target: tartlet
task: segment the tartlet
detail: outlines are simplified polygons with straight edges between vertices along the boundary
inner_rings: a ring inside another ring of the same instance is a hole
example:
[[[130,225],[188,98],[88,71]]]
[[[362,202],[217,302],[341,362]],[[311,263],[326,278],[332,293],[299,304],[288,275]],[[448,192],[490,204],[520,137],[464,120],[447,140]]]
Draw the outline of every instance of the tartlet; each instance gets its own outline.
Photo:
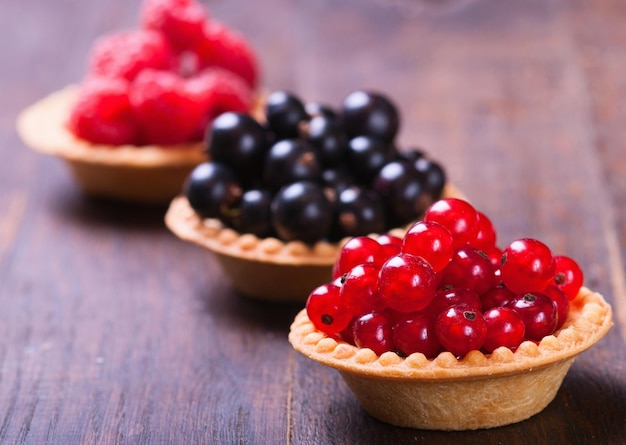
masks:
[[[369,349],[361,349],[329,337],[315,328],[303,309],[294,319],[288,338],[294,348],[308,358],[332,368],[337,369],[364,409],[374,417],[391,424],[421,429],[446,430],[469,430],[495,427],[522,421],[542,411],[554,398],[575,357],[597,343],[608,331],[612,325],[612,308],[600,294],[583,287],[571,303],[568,319],[561,329],[554,334],[546,337],[538,344],[530,341],[523,342],[514,352],[502,346],[489,355],[474,350],[459,360],[449,352],[444,352],[429,360],[420,352],[403,359],[391,351],[378,356]]]
[[[336,243],[321,241],[311,246],[299,241],[284,242],[275,238],[266,238],[262,239],[250,234],[241,234],[230,228],[225,227],[219,220],[210,218],[204,219],[193,210],[184,196],[179,196],[172,201],[165,217],[166,226],[180,239],[197,244],[213,252],[237,291],[249,297],[266,301],[304,303],[310,292],[319,285],[331,280],[332,268],[346,239]],[[443,196],[450,197],[462,197],[462,193],[452,185],[448,184],[444,189]],[[403,236],[404,230],[397,227],[389,232],[399,236]]]

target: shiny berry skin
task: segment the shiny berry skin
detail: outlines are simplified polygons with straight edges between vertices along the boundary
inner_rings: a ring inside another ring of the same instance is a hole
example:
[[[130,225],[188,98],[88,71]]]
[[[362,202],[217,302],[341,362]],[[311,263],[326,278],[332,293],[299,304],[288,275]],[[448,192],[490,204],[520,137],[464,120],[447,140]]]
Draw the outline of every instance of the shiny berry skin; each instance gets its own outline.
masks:
[[[438,290],[437,291],[433,300],[426,310],[434,319],[441,313],[450,307],[458,305],[462,305],[467,306],[476,311],[482,311],[481,301],[479,295],[473,291],[465,288],[449,288],[445,287]]]
[[[452,258],[454,252],[452,235],[446,227],[434,222],[418,221],[409,228],[403,239],[402,252],[420,256],[430,263],[435,272],[439,272],[445,268]]]
[[[357,178],[364,183],[369,183],[379,171],[389,160],[389,153],[387,144],[375,138],[367,136],[359,136],[349,140],[348,145],[348,162]]]
[[[569,300],[573,300],[577,295],[583,285],[584,275],[582,270],[576,261],[569,257],[561,255],[554,256],[555,262],[555,274],[552,283],[562,290],[567,296]]]
[[[497,307],[486,310],[482,315],[486,325],[486,337],[482,347],[489,354],[499,347],[504,346],[514,351],[521,343],[525,338],[525,326],[521,317],[515,310],[505,307]]]
[[[352,314],[344,307],[340,298],[339,299],[340,288],[332,284],[323,284],[312,291],[309,295],[306,304],[307,315],[317,329],[327,334],[331,335],[336,334],[344,330],[352,320]]]
[[[258,176],[259,168],[263,163],[268,148],[265,131],[259,123],[249,115],[240,113],[226,112],[217,117],[208,128],[206,139],[209,158],[213,161],[222,163],[230,167],[242,179]]]
[[[364,135],[375,137],[385,142],[391,142],[395,137],[398,131],[400,123],[399,114],[394,104],[385,96],[376,92],[364,91],[354,91],[344,99],[341,110],[342,119],[349,134],[352,137]]]
[[[393,342],[392,335],[393,322],[386,314],[375,312],[371,312],[357,318],[354,322],[352,327],[354,340],[355,345],[360,348],[370,348],[375,354],[380,355],[385,352],[394,350],[395,346]]]
[[[283,91],[277,91],[272,93],[267,97],[266,108],[266,116],[268,124],[278,140],[298,137],[300,124],[308,119],[309,117],[300,99],[291,93]]]
[[[441,283],[444,285],[451,285],[455,287],[466,288],[470,289],[480,295],[496,285],[494,273],[494,268],[488,257],[482,252],[468,245],[456,249],[449,263],[441,272]]]
[[[314,148],[304,140],[294,139],[284,139],[274,144],[269,150],[266,156],[263,177],[263,184],[272,191],[276,191],[282,187],[297,181],[310,181],[318,183],[321,177],[321,166],[316,152]]]
[[[336,278],[348,272],[354,267],[361,264],[372,263],[379,267],[387,260],[384,248],[375,240],[366,236],[359,236],[348,240],[341,250],[335,265],[334,277]]]
[[[325,115],[313,116],[308,123],[306,134],[306,139],[317,149],[322,164],[326,167],[340,164],[345,161],[348,151],[348,139],[346,134],[342,127],[336,118],[331,118]]]
[[[344,190],[337,196],[337,200],[335,208],[336,218],[336,238],[339,239],[349,236],[357,236],[364,233],[369,234],[382,232],[386,229],[385,211],[384,206],[379,196],[366,188],[357,186],[352,186]]]
[[[426,211],[423,219],[428,222],[433,221],[442,225],[450,231],[453,237],[455,247],[460,247],[475,240],[479,227],[478,214],[472,205],[463,200],[455,198],[444,198],[432,204]]]
[[[556,304],[547,296],[543,294],[534,292],[533,294],[529,292],[518,296],[507,304],[508,307],[516,311],[521,317],[524,323],[526,331],[525,335],[526,339],[538,342],[544,337],[553,333],[556,329],[558,321],[558,317]]]
[[[422,312],[415,312],[401,315],[396,320],[392,333],[392,339],[398,354],[405,357],[417,352],[424,354],[428,358],[435,358],[441,350],[441,346],[435,334],[435,319]]]
[[[386,233],[377,237],[376,240],[382,245],[385,250],[386,254],[386,259],[398,254],[401,252],[402,242],[402,238]]]
[[[524,238],[515,241],[506,247],[503,252],[500,270],[503,283],[512,291],[516,293],[533,292],[541,292],[553,280],[555,271],[555,263],[551,250],[543,243],[535,239]]]
[[[232,171],[227,167],[221,164],[212,162],[205,162],[195,167],[188,177],[183,187],[183,191],[187,198],[191,207],[199,214],[204,217],[211,218],[218,218],[227,217],[230,209],[236,205],[241,197],[242,191]]]
[[[333,221],[333,211],[332,206],[321,187],[311,182],[304,181],[293,183],[280,189],[274,197],[271,206],[273,226],[280,238],[287,241],[299,240],[305,243],[312,244],[326,237]]]
[[[557,315],[558,321],[555,329],[560,329],[563,325],[567,319],[569,312],[569,299],[567,295],[560,289],[556,286],[550,285],[542,292],[547,296],[555,303],[557,311]]]
[[[486,325],[482,313],[468,306],[460,304],[449,308],[440,314],[437,318],[435,325],[435,330],[437,338],[443,347],[459,358],[473,350],[479,350],[483,345],[486,338]]]
[[[436,278],[435,273],[430,264],[420,257],[402,253],[388,259],[381,267],[379,275],[378,289],[381,299],[391,308],[400,312],[412,312],[422,310],[430,304],[434,297],[436,289]]]
[[[480,295],[482,306],[482,310],[485,311],[491,308],[505,306],[512,300],[516,297],[516,294],[511,291],[504,286],[499,285],[493,287],[487,291]]]
[[[340,297],[342,301],[342,305],[348,309],[353,315],[359,316],[374,310],[380,311],[384,310],[386,306],[380,298],[378,294],[378,274],[380,268],[371,263],[356,265],[344,276],[341,289]]]
[[[483,213],[477,210],[478,220],[478,230],[475,239],[470,244],[474,247],[486,253],[494,249],[496,245],[497,234],[494,226],[490,219]]]
[[[427,192],[436,200],[440,199],[447,179],[444,169],[440,164],[423,156],[414,161],[413,165]]]
[[[271,221],[271,208],[272,196],[267,190],[251,189],[244,192],[237,207],[233,209],[230,214],[230,223],[234,229],[241,233],[250,233],[255,235],[260,238],[271,236],[273,232]]]

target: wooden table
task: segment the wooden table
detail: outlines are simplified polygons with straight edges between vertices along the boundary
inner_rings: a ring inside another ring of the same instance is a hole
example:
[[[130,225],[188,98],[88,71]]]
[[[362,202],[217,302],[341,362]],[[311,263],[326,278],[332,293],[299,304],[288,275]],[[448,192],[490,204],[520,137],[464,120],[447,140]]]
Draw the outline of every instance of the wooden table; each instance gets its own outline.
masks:
[[[604,294],[615,310],[615,326],[603,341],[577,358],[554,402],[531,420],[501,428],[471,432],[433,432],[391,427],[366,415],[335,371],[315,364],[296,353],[286,341],[289,324],[300,307],[262,304],[235,294],[210,253],[176,238],[163,225],[164,208],[145,208],[83,197],[62,162],[27,149],[14,132],[15,114],[44,95],[82,78],[87,50],[97,35],[135,25],[140,1],[97,1],[2,0],[0,8],[1,58],[0,92],[0,443],[108,443],[262,443],[324,444],[332,443],[626,444],[626,288],[624,274],[626,235],[626,81],[626,8],[621,0],[575,1],[416,0],[210,1],[211,14],[247,34],[261,57],[266,88],[292,90],[304,98],[337,105],[352,89],[374,88],[391,96],[403,113],[402,146],[419,146],[446,165],[450,177],[497,225],[501,245],[524,236],[541,238],[556,251],[577,258],[586,272],[586,285]]]

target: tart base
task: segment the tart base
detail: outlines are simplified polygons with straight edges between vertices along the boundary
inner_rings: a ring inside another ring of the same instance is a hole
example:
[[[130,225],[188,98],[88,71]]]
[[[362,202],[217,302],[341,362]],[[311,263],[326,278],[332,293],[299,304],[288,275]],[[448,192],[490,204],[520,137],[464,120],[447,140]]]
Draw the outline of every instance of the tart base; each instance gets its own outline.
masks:
[[[291,327],[289,341],[296,350],[312,360],[338,370],[343,378],[365,410],[373,416],[385,422],[400,426],[422,429],[451,430],[468,430],[497,427],[525,420],[543,410],[554,398],[575,357],[592,346],[605,336],[612,325],[612,309],[600,294],[583,287],[579,294],[570,304],[570,315],[562,328],[553,335],[547,336],[538,344],[528,341],[523,342],[514,352],[502,346],[489,355],[474,350],[459,360],[449,352],[443,352],[433,359],[428,359],[420,352],[403,359],[391,351],[378,356],[369,349],[361,349],[326,336],[315,328],[303,309],[296,317]]]

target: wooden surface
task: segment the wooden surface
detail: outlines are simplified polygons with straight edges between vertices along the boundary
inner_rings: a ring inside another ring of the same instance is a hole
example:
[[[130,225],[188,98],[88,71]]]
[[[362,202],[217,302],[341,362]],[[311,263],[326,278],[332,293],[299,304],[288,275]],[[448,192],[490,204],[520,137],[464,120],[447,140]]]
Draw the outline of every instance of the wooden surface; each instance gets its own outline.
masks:
[[[88,46],[100,34],[134,25],[140,1],[0,0],[0,293],[0,443],[281,444],[447,443],[464,444],[626,444],[626,299],[624,273],[626,237],[626,4],[620,0],[438,1],[400,0],[208,1],[212,14],[249,35],[262,59],[265,85],[270,89],[290,89],[306,99],[338,104],[349,91],[362,87],[383,91],[395,100],[403,113],[401,143],[423,147],[447,167],[451,179],[496,223],[502,245],[522,236],[539,237],[556,251],[578,259],[586,273],[586,285],[604,294],[615,310],[615,326],[601,343],[577,358],[554,402],[540,414],[522,423],[492,430],[450,433],[396,428],[376,421],[364,413],[336,372],[315,364],[294,352],[286,339],[289,324],[299,307],[254,303],[234,293],[210,253],[175,238],[163,225],[164,208],[145,208],[86,198],[78,191],[63,162],[26,149],[13,130],[16,113],[45,95],[82,77]]]

